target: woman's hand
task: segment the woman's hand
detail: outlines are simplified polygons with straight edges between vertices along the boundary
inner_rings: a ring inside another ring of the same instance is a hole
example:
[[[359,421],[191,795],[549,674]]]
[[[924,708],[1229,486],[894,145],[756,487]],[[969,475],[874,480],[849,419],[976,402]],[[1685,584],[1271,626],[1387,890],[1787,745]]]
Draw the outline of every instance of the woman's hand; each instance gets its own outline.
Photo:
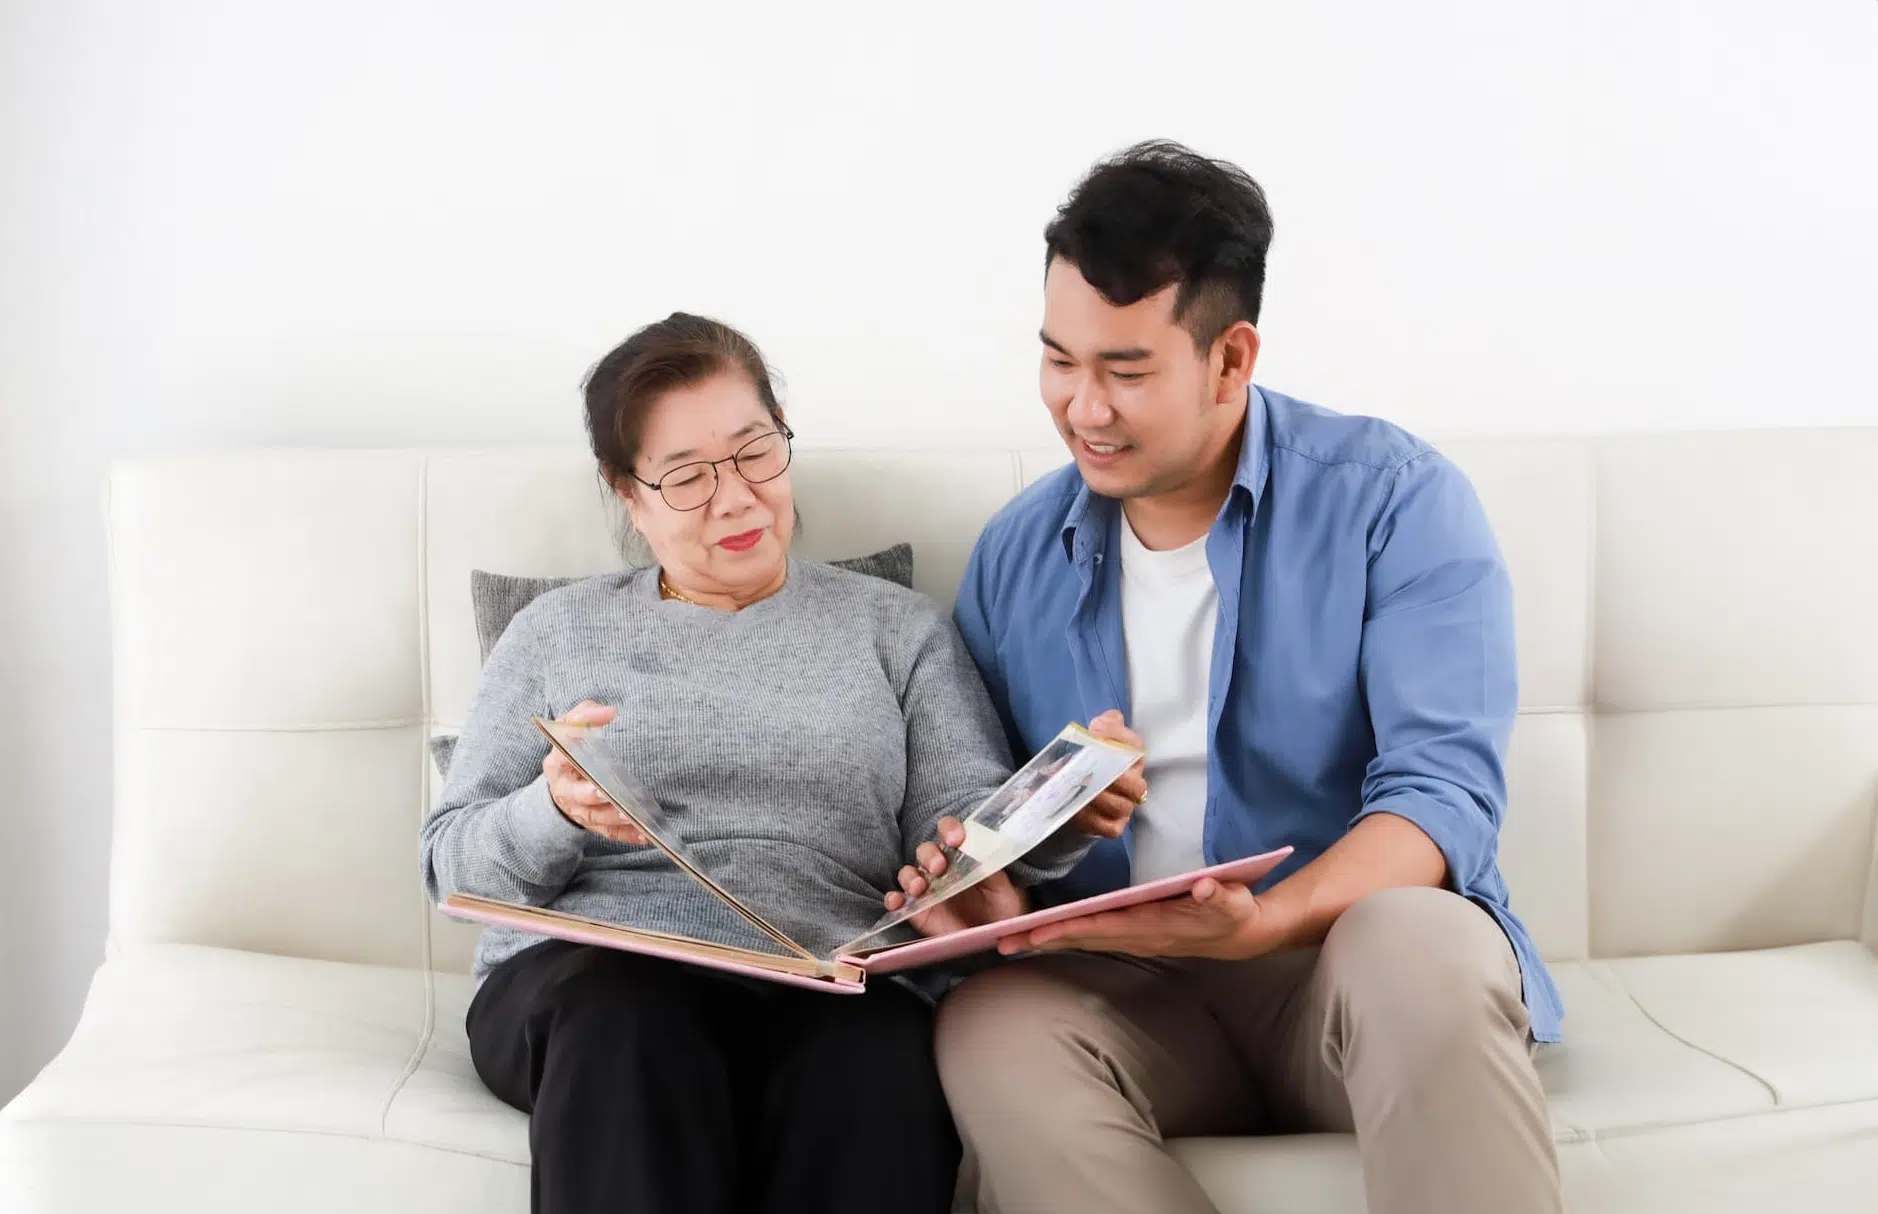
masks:
[[[551,748],[542,765],[551,798],[564,817],[577,826],[618,843],[643,846],[651,840],[623,815],[605,793],[585,777],[558,749]],[[558,719],[564,723],[603,726],[614,720],[615,709],[584,700]]]
[[[1133,765],[1075,815],[1071,823],[1084,835],[1119,839],[1136,808],[1146,800],[1148,789],[1144,774],[1144,760]],[[1089,727],[1091,732],[1100,737],[1138,747],[1143,745],[1142,739],[1125,724],[1122,713],[1110,709],[1093,720]]]
[[[911,917],[910,924],[923,935],[935,936],[1014,917],[1027,911],[1027,898],[1002,870],[934,908]],[[888,911],[900,910],[909,898],[918,898],[931,888],[931,880],[946,871],[948,861],[936,842],[923,842],[916,851],[917,865],[903,865],[897,877],[902,890],[887,893],[884,900]],[[964,843],[965,831],[958,819],[949,816],[941,819],[938,825],[939,841],[955,849]]]

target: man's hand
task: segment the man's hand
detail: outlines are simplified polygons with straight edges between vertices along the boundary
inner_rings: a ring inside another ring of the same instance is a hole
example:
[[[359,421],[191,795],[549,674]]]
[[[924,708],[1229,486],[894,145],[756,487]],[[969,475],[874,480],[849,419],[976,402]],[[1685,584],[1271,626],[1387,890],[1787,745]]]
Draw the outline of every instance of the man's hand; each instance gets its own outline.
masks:
[[[969,889],[927,911],[917,914],[908,922],[923,935],[934,936],[1013,917],[1027,910],[1027,899],[1002,870]],[[908,898],[917,898],[930,890],[932,881],[945,871],[949,863],[937,843],[926,841],[916,849],[917,865],[903,865],[897,877],[902,890],[887,893],[883,902],[889,911],[901,910]],[[938,840],[954,850],[963,844],[966,832],[957,818],[947,816],[938,823]]]
[[[1416,824],[1388,812],[1366,816],[1323,854],[1257,896],[1244,885],[1204,879],[1196,883],[1190,895],[1046,925],[1000,942],[1001,953],[1066,949],[1117,952],[1146,957],[1197,957],[1228,960],[1247,959],[1284,949],[1320,943],[1343,911],[1369,893],[1402,885],[1440,887],[1446,879],[1445,856]]]
[[[1143,957],[1194,957],[1227,960],[1245,959],[1276,950],[1285,936],[1277,917],[1242,883],[1221,883],[1208,877],[1197,883],[1189,895],[1046,925],[1001,941],[998,950],[1005,955],[1030,951],[1086,950],[1123,953]]]
[[[1136,808],[1146,800],[1148,789],[1143,772],[1144,762],[1137,762],[1083,808],[1072,820],[1073,826],[1085,835],[1119,839]],[[1143,745],[1141,738],[1125,724],[1122,713],[1112,709],[1095,718],[1090,724],[1090,732],[1100,737],[1138,747]]]

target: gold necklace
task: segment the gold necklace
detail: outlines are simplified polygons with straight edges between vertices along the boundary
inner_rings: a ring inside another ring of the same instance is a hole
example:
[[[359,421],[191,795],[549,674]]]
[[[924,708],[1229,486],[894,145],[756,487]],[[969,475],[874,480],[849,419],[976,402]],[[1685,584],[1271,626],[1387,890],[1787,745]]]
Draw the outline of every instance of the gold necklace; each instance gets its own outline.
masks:
[[[659,587],[662,599],[679,601],[692,605],[697,605],[695,602],[676,589],[668,582],[662,569],[659,574]]]

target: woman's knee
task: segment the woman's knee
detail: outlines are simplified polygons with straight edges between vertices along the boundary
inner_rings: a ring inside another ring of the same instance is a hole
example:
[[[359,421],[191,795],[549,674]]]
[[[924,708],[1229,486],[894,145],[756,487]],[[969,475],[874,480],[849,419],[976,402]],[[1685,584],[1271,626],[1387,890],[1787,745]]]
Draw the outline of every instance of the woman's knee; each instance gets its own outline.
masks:
[[[934,1060],[932,1010],[928,1002],[910,992],[885,985],[860,997],[806,996],[815,1000],[797,1031],[795,1071],[827,1076],[839,1082],[937,1092],[938,1086]]]
[[[529,1018],[532,1024],[626,1046],[641,1040],[654,1043],[690,1037],[700,1025],[698,979],[677,963],[602,948],[587,948],[568,955],[536,994]]]

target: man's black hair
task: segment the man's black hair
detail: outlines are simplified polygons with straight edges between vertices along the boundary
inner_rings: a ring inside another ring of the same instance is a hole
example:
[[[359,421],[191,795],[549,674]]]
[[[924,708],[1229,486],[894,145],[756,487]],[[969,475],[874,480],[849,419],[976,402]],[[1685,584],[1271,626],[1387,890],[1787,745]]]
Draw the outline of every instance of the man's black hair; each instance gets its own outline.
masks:
[[[1192,335],[1198,349],[1205,352],[1222,332],[1239,320],[1257,324],[1273,223],[1263,190],[1245,171],[1227,162],[1207,158],[1173,141],[1148,141],[1099,162],[1075,188],[1046,229],[1047,267],[1058,258],[1070,262],[1109,303],[1125,307],[1173,284],[1178,284],[1173,315]]]

